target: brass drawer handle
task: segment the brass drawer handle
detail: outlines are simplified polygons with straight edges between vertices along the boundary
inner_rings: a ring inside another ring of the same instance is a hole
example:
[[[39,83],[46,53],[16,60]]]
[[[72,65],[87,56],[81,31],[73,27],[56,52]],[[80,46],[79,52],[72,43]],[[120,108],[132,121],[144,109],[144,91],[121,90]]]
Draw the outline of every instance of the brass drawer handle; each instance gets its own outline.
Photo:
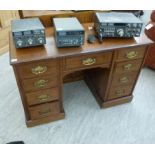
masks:
[[[47,86],[48,82],[48,80],[41,79],[35,82],[34,83],[34,87],[38,88]]]
[[[114,93],[118,96],[122,96],[124,94],[124,90],[118,90]]]
[[[130,70],[131,69],[133,65],[131,64],[126,64],[128,65],[124,65],[124,70]]]
[[[94,58],[86,58],[82,60],[82,64],[85,65],[92,65],[96,63],[96,59]]]
[[[47,67],[45,66],[38,66],[33,68],[32,69],[32,73],[36,75],[42,74],[43,73],[47,71]]]
[[[51,111],[50,107],[49,109],[43,111],[39,111],[39,115],[45,115],[51,112]]]
[[[48,94],[45,94],[38,96],[38,99],[41,101],[46,101],[50,99],[50,96]]]
[[[120,82],[123,83],[128,83],[129,81],[130,80],[126,77],[122,77],[124,78],[120,78]]]
[[[128,59],[132,59],[136,57],[138,53],[135,51],[131,51],[127,53],[126,56]]]

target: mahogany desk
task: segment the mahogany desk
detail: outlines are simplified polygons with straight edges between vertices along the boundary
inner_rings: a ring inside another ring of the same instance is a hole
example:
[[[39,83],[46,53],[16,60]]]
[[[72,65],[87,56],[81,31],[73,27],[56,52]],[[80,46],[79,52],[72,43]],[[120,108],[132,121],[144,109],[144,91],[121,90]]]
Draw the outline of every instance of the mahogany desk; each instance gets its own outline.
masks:
[[[53,121],[64,118],[65,114],[63,108],[63,82],[67,79],[71,74],[73,78],[82,74],[82,76],[95,96],[101,108],[108,107],[119,104],[129,102],[132,100],[133,96],[132,94],[147,52],[148,46],[153,42],[143,35],[137,38],[127,39],[105,39],[102,44],[97,41],[92,44],[87,44],[87,31],[89,23],[84,24],[86,32],[85,44],[81,47],[63,48],[56,48],[55,41],[53,35],[53,30],[51,27],[46,29],[47,42],[45,46],[21,49],[16,49],[13,43],[12,37],[10,34],[10,62],[13,67],[26,116],[26,123],[28,127]]]

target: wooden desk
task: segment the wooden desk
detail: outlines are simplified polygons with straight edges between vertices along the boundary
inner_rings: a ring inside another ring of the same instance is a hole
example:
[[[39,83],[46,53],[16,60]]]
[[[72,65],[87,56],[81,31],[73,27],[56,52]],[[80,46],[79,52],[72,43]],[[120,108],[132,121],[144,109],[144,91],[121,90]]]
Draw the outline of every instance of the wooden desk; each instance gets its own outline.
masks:
[[[127,39],[105,39],[102,44],[97,41],[93,44],[88,44],[86,40],[87,38],[87,29],[90,24],[88,23],[84,25],[86,32],[85,44],[81,47],[63,48],[56,48],[55,41],[53,35],[53,28],[46,28],[47,43],[45,46],[21,49],[16,49],[13,43],[12,37],[10,34],[10,62],[13,67],[26,116],[26,123],[28,127],[52,121],[64,118],[63,101],[63,79],[69,75],[80,71],[84,74],[84,79],[95,96],[101,108],[108,107],[131,101],[133,97],[132,93],[139,75],[148,47],[148,45],[153,42],[144,35],[137,38]]]

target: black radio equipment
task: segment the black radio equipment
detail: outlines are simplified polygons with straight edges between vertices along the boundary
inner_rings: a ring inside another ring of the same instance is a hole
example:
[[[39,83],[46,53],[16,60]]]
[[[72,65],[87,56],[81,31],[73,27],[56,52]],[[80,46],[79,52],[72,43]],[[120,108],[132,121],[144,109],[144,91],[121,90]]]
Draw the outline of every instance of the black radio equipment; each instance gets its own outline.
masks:
[[[45,29],[40,20],[38,19],[40,18],[33,18],[31,19],[27,19],[13,20],[11,24],[11,28],[14,41],[16,48],[20,48],[34,46],[42,45],[46,43],[45,34]]]
[[[124,38],[139,37],[140,35],[143,24],[142,21],[133,14],[131,13],[127,13],[109,12],[106,13],[102,12],[97,12],[95,15],[95,29],[98,37],[101,41],[104,38],[116,37],[120,38]]]

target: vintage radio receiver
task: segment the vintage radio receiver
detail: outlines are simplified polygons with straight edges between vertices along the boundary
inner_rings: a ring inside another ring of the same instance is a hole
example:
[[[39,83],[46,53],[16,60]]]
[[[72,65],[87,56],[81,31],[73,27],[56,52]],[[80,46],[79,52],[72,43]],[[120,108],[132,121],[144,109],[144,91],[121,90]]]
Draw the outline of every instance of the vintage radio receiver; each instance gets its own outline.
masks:
[[[14,41],[16,48],[21,48],[25,47],[34,46],[42,45],[46,43],[45,34],[45,29],[40,20],[38,19],[40,18],[30,18],[32,19],[27,19],[13,20],[11,24],[12,33],[14,40]]]
[[[110,37],[119,37],[126,38],[135,37],[139,37],[140,35],[143,24],[134,14],[130,13],[109,12],[105,13],[103,12],[99,12],[95,14],[95,29],[98,37],[102,40],[103,38]]]
[[[72,17],[70,18],[54,18],[53,21],[55,29],[55,38],[57,47],[65,47],[76,46],[80,46],[84,44],[84,33],[85,35],[84,29],[77,19],[78,18]]]

